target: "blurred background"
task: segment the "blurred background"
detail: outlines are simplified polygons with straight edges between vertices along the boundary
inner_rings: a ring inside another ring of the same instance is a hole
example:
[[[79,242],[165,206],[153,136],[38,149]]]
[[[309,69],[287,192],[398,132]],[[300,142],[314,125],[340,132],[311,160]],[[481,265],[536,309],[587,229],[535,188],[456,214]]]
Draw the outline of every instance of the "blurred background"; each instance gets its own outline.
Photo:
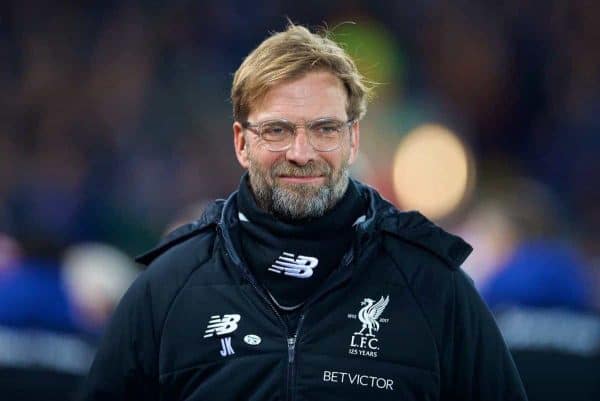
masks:
[[[464,237],[476,250],[464,266],[495,315],[518,365],[531,400],[600,400],[600,133],[600,2],[548,0],[383,2],[360,0],[247,2],[242,0],[196,1],[91,1],[79,6],[70,1],[3,1],[0,6],[0,392],[3,399],[68,399],[88,369],[99,336],[116,303],[139,271],[130,258],[152,246],[169,229],[198,217],[206,200],[225,197],[237,187],[242,172],[233,156],[231,105],[228,100],[232,77],[243,58],[271,32],[285,29],[286,17],[317,30],[324,27],[352,54],[364,76],[377,83],[376,95],[361,126],[361,155],[353,173],[404,210],[417,209],[443,227]]]

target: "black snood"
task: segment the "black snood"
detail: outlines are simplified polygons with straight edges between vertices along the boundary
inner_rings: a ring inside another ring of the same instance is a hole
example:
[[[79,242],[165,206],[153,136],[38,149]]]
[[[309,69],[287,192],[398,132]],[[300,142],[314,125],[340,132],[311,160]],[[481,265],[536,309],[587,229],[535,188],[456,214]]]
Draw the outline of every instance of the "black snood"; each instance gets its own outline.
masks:
[[[339,264],[343,255],[350,248],[354,235],[353,223],[366,212],[366,202],[361,196],[354,183],[350,181],[345,194],[339,202],[321,218],[287,221],[282,221],[258,207],[250,188],[247,174],[241,182],[237,198],[240,222],[240,239],[242,254],[253,274],[266,289],[277,306],[284,311],[292,311],[300,307],[304,302]]]

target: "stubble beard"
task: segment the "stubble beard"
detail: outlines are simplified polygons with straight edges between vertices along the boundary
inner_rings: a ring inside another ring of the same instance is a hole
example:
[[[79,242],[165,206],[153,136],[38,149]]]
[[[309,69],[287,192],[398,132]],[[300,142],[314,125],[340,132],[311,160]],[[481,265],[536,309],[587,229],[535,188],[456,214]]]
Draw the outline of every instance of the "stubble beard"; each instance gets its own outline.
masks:
[[[346,158],[337,172],[324,161],[311,161],[303,166],[294,165],[284,160],[277,163],[269,170],[264,170],[250,156],[249,175],[251,188],[258,206],[262,209],[280,218],[291,220],[296,220],[321,217],[336,204],[344,196],[349,180],[349,166]],[[312,176],[321,175],[325,178],[325,182],[319,185],[309,184],[285,184],[277,182],[279,175],[292,176]]]

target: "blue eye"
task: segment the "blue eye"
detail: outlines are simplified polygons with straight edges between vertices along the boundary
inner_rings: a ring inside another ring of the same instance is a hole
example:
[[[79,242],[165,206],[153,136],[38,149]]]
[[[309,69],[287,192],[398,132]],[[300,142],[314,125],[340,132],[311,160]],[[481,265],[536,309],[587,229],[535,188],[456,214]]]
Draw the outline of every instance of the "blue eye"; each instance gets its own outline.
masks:
[[[325,126],[320,128],[320,130],[324,132],[337,132],[339,130],[337,126]]]
[[[283,129],[282,127],[266,127],[263,129],[263,133],[274,134],[279,134],[285,131]]]
[[[281,122],[269,122],[265,123],[261,126],[260,133],[263,139],[270,141],[281,140],[287,138],[293,134],[293,128],[286,124]]]
[[[311,132],[312,131],[317,134],[322,135],[333,135],[338,134],[341,130],[341,124],[333,122],[323,122],[321,123],[314,125],[316,126],[311,127]]]

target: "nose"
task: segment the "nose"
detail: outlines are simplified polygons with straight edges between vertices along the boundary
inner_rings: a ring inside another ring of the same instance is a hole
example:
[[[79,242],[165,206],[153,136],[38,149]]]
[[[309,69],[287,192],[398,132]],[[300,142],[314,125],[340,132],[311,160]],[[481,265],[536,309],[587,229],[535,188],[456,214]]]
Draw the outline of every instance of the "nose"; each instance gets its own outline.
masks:
[[[300,166],[305,165],[316,157],[316,151],[310,143],[306,131],[303,127],[297,129],[296,135],[295,135],[291,146],[286,152],[286,159],[290,162]]]

